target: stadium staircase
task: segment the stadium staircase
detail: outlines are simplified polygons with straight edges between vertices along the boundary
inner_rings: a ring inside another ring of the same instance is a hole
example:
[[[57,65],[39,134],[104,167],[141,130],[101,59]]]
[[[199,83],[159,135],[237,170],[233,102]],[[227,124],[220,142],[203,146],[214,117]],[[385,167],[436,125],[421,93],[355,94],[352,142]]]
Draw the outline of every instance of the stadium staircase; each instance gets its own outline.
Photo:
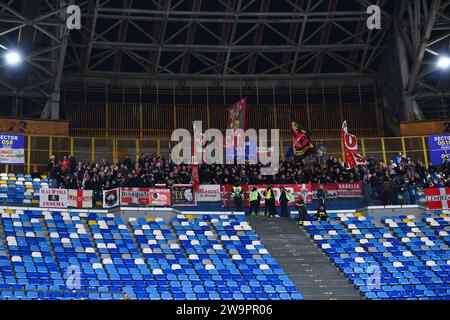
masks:
[[[292,219],[261,217],[247,217],[248,222],[259,236],[262,243],[302,294],[305,300],[361,300],[362,298],[357,289],[352,286],[336,267],[332,265],[324,253],[315,245],[311,239],[303,229],[298,227]]]

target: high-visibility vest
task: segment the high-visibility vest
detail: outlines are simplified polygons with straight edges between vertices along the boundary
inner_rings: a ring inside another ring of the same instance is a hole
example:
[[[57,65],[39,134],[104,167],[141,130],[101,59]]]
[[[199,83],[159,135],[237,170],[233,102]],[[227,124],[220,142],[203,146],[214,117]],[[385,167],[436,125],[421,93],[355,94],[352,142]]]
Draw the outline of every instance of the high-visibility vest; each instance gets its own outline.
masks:
[[[251,191],[249,196],[249,200],[252,201],[257,201],[258,199],[258,191]]]
[[[267,190],[266,193],[265,197],[266,199],[270,199],[272,195],[272,190]]]

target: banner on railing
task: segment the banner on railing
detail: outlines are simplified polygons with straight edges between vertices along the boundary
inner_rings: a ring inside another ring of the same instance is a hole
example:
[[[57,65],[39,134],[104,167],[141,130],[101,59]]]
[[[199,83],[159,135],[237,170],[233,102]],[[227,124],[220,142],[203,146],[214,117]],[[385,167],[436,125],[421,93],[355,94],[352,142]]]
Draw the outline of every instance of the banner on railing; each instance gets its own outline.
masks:
[[[25,164],[24,140],[24,135],[6,134],[0,133],[0,164]]]
[[[41,190],[40,188],[40,207],[51,208],[66,208],[68,205],[68,190],[64,189],[63,189],[42,188]]]
[[[171,206],[171,189],[157,188],[150,189],[148,188],[120,188],[120,204],[129,206],[132,205],[137,205],[160,206]]]
[[[116,207],[120,205],[120,190],[119,188],[115,188],[117,189],[105,190],[103,192],[103,208],[111,208]]]
[[[120,188],[120,204],[123,205],[147,205],[149,204],[150,196],[150,189],[146,188]]]
[[[312,190],[310,184],[304,184],[300,185],[273,185],[273,189],[275,196],[276,202],[276,206],[280,206],[279,199],[281,192],[281,188],[284,187],[288,191],[290,200],[288,204],[290,206],[294,206],[297,197],[302,196],[306,201],[304,202],[311,203],[312,201]],[[265,206],[265,195],[266,189],[269,185],[245,185],[242,186],[244,194],[244,207],[248,207],[250,204],[248,200],[249,196],[249,191],[255,187],[261,196],[261,201],[260,206],[263,207]],[[234,201],[231,195],[232,189],[232,185],[221,185],[221,201],[223,207],[234,207]]]
[[[362,184],[361,182],[359,183],[337,183],[337,189],[338,197],[341,198],[353,198],[362,197],[363,195]]]
[[[427,206],[429,210],[446,210],[450,208],[450,188],[429,188],[425,189],[426,200]]]
[[[92,208],[93,206],[93,191],[91,190],[75,189],[69,189],[68,192],[68,205],[69,207],[80,208]]]
[[[220,190],[220,185],[201,185],[200,184],[199,189],[196,193],[196,198],[198,202],[217,202],[221,201],[221,197],[220,193],[221,189]]]
[[[336,184],[330,183],[328,184],[322,184],[324,185],[316,184],[311,184],[311,189],[313,196],[314,199],[317,199],[317,192],[320,186],[322,186],[322,187],[325,192],[326,199],[333,199],[338,197],[338,188]]]
[[[149,199],[149,203],[147,203],[151,206],[170,206],[171,204],[171,190],[169,189],[163,189],[158,188],[156,189],[149,189],[150,198]]]
[[[172,204],[178,206],[195,206],[196,204],[196,198],[193,185],[191,184],[176,184],[172,186]]]

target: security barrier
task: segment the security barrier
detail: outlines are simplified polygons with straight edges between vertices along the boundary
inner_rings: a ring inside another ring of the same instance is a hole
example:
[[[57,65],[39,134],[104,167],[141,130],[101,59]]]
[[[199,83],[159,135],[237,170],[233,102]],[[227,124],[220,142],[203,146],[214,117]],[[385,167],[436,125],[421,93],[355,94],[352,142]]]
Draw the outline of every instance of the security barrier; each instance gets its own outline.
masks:
[[[161,137],[139,139],[125,138],[97,138],[57,136],[25,135],[25,165],[0,165],[0,172],[31,173],[35,167],[41,173],[48,171],[47,166],[49,158],[53,155],[59,160],[68,155],[74,155],[77,161],[101,161],[102,159],[118,161],[122,160],[127,156],[135,160],[141,153],[169,156],[170,138],[159,138]],[[361,152],[365,157],[370,155],[376,160],[380,160],[386,163],[388,160],[392,159],[400,152],[409,157],[414,161],[419,160],[429,166],[429,151],[428,140],[426,136],[416,136],[414,137],[368,138],[360,139]],[[315,144],[325,146],[328,155],[343,159],[341,139],[315,139]],[[282,135],[280,143],[280,154],[284,155],[291,143],[288,135]]]

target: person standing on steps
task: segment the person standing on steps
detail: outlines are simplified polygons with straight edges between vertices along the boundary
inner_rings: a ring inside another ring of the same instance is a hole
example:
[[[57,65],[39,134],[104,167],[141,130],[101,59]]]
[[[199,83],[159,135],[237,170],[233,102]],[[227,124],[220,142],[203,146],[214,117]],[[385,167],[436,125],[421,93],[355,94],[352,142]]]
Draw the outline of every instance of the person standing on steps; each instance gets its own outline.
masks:
[[[253,216],[258,216],[259,214],[259,209],[261,196],[255,186],[249,193],[249,198],[250,204],[248,216],[252,215],[253,210],[254,212]]]
[[[269,216],[271,217],[275,217],[276,215],[276,205],[275,194],[273,188],[273,186],[269,186],[269,190],[267,191],[266,198],[266,204],[268,201],[268,206]]]
[[[317,191],[317,197],[319,208],[322,207],[326,208],[325,207],[326,193],[322,185],[319,185],[319,187]]]
[[[271,190],[270,192],[271,187],[269,185],[264,192],[264,201],[265,199],[264,205],[265,203],[264,212],[264,216],[267,216],[269,210],[270,204],[270,198]],[[272,192],[273,194],[273,191]]]
[[[281,217],[288,217],[289,215],[288,208],[288,204],[290,200],[289,192],[286,189],[282,187],[281,190],[280,198],[279,200],[281,208]]]
[[[242,187],[238,184],[236,183],[232,188],[232,195],[234,200],[235,206],[237,212],[242,212],[242,206],[243,198],[242,200],[243,192]]]
[[[299,197],[299,198],[296,203],[296,208],[299,213],[299,226],[303,226],[305,220],[306,222],[307,220],[307,208],[302,197]]]

